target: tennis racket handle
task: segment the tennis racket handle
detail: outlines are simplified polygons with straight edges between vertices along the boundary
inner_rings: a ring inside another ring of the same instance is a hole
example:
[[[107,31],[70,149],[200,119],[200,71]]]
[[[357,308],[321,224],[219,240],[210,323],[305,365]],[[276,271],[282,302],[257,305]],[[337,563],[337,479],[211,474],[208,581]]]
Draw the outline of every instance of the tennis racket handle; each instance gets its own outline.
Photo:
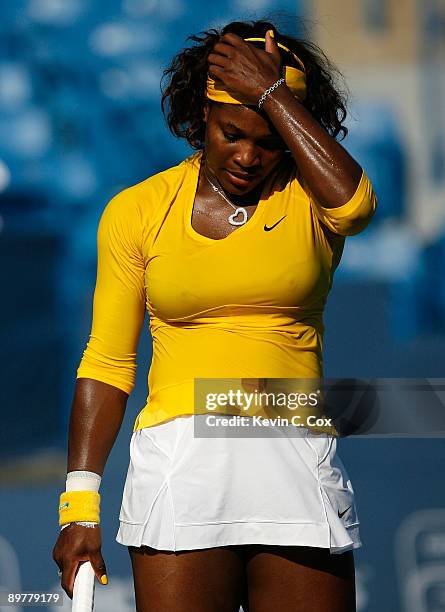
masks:
[[[86,561],[80,565],[74,584],[72,606],[72,612],[92,612],[94,604],[95,574],[90,562]]]

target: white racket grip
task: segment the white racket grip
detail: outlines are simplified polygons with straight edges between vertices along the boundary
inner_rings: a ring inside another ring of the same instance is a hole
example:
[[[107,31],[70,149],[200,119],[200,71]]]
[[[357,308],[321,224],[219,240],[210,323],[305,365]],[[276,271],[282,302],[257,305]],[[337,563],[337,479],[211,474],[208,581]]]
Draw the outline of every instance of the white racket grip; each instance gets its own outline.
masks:
[[[80,565],[74,584],[72,606],[72,612],[92,612],[94,604],[95,574],[90,562],[86,561]]]

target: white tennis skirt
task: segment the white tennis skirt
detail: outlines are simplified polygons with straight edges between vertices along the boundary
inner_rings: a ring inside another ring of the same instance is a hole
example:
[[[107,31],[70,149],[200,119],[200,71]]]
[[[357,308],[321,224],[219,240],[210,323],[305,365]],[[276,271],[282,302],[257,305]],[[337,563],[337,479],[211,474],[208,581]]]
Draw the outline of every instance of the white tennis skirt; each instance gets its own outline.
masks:
[[[194,419],[205,419],[207,415],[179,416],[170,421],[133,432],[130,444],[130,461],[124,489],[116,541],[126,546],[148,546],[158,550],[177,551],[241,544],[291,545],[327,548],[334,554],[360,547],[359,524],[352,485],[343,464],[336,452],[337,441],[335,437],[315,436],[291,437],[285,434],[281,437],[241,438],[227,437],[199,438],[194,435]]]

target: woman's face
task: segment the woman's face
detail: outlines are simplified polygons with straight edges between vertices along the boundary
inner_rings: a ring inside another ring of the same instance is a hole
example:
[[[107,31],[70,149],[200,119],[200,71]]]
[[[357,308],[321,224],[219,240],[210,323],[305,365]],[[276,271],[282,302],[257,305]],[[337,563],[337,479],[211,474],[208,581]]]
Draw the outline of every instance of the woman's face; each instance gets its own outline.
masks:
[[[272,123],[266,120],[254,110],[243,105],[237,104],[218,103],[205,106],[204,119],[206,123],[205,146],[206,163],[213,172],[224,190],[235,195],[244,195],[259,185],[262,181],[278,164],[282,158],[286,148],[284,142],[274,128]]]

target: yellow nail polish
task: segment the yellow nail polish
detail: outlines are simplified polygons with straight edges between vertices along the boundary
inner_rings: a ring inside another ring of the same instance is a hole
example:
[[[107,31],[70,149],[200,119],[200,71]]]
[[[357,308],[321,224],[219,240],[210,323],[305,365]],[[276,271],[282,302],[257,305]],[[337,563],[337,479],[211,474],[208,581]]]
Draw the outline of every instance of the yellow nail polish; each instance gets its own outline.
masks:
[[[103,585],[107,585],[108,583],[107,574],[106,576],[105,574],[101,576],[101,582]]]
[[[272,29],[268,31],[270,36],[270,37],[274,38],[274,33]]]

